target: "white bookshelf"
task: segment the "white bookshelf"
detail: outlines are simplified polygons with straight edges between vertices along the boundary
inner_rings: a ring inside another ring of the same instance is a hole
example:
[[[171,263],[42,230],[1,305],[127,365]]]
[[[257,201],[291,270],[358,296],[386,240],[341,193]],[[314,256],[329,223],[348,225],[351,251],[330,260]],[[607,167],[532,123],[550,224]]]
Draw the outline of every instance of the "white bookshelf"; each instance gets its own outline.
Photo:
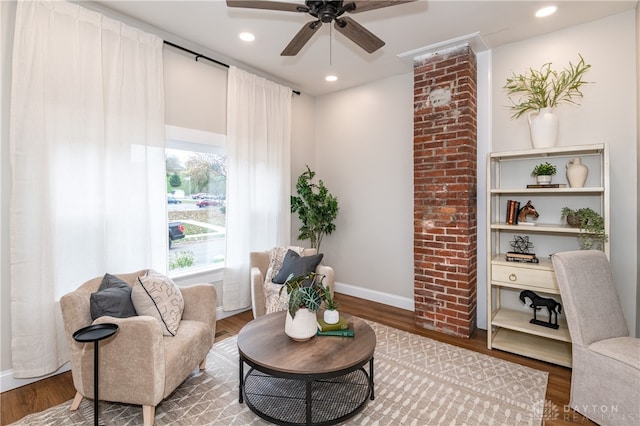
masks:
[[[518,294],[524,290],[531,290],[542,297],[550,297],[562,303],[550,256],[555,252],[581,249],[577,238],[581,230],[569,226],[560,220],[562,207],[576,208],[589,207],[601,214],[605,220],[605,232],[609,235],[609,173],[608,148],[606,144],[576,146],[491,153],[488,157],[487,176],[487,243],[488,257],[487,274],[488,330],[487,343],[489,349],[498,349],[564,366],[571,366],[571,341],[564,315],[559,315],[558,330],[529,323],[534,311],[522,306],[518,300]],[[538,220],[526,219],[533,224],[506,224],[507,200],[519,201],[522,207],[530,200],[539,214]],[[555,165],[558,171],[551,182],[567,185],[560,188],[527,188],[527,184],[535,183],[530,174],[536,164],[547,161]],[[539,263],[514,262],[505,260],[505,253],[512,250],[511,243],[516,236],[526,237],[534,246],[529,250],[537,255]],[[574,157],[580,157],[590,170],[584,188],[570,188],[565,175],[565,164]],[[538,320],[548,321],[548,311],[544,308],[537,313]],[[609,256],[609,244],[605,242],[604,250]]]

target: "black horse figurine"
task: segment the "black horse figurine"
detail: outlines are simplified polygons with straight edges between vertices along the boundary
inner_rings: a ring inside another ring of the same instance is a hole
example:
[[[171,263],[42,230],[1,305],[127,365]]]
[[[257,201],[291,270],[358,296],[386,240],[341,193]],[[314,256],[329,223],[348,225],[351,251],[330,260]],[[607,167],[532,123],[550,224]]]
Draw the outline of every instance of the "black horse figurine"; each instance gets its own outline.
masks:
[[[562,305],[554,299],[539,296],[534,292],[529,290],[525,290],[520,293],[519,299],[526,305],[526,298],[529,298],[531,303],[530,306],[533,310],[534,318],[529,322],[531,323],[551,328],[558,329],[558,314],[562,312]],[[537,319],[536,314],[542,307],[546,307],[549,313],[549,322],[544,322]]]

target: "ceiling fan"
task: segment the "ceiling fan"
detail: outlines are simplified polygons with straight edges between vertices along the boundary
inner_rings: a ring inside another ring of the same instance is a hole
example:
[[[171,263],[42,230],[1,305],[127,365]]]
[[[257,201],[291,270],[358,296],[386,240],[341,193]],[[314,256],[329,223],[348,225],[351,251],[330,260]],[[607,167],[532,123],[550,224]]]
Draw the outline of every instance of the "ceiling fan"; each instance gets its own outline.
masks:
[[[351,18],[341,16],[345,13],[357,13],[410,2],[416,0],[383,0],[337,1],[307,0],[304,5],[299,3],[290,3],[274,1],[246,0],[226,0],[227,6],[232,7],[273,10],[292,12],[307,13],[316,19],[304,25],[282,52],[280,56],[295,56],[323,24],[334,22],[334,28],[369,53],[373,53],[386,43]]]

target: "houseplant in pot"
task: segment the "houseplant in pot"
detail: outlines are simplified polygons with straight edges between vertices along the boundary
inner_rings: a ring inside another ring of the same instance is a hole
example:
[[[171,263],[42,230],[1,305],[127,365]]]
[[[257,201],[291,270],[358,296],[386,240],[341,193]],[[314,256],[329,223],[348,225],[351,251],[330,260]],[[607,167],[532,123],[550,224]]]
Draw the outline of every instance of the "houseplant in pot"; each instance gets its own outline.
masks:
[[[322,283],[325,277],[324,275],[313,272],[294,277],[292,273],[279,291],[280,297],[285,291],[288,296],[288,311],[286,316],[285,329],[285,333],[294,340],[301,341],[308,340],[316,334],[317,330],[317,312],[325,299],[325,288]]]
[[[328,324],[334,324],[338,323],[340,319],[338,309],[339,305],[334,299],[328,286],[324,287],[324,302],[325,310],[323,316],[324,322]]]
[[[330,193],[321,179],[317,184],[313,182],[316,173],[306,166],[307,170],[299,176],[296,184],[297,196],[291,196],[291,213],[297,212],[299,218],[302,223],[298,237],[299,240],[310,240],[311,248],[315,248],[320,252],[320,245],[324,236],[333,232],[336,227],[334,223],[338,212],[338,199]]]
[[[526,113],[529,121],[533,148],[546,148],[555,146],[558,133],[558,120],[554,113],[554,108],[566,103],[579,105],[578,101],[583,97],[581,87],[590,82],[584,81],[584,75],[592,65],[585,63],[583,56],[579,55],[579,61],[575,65],[570,62],[568,67],[559,72],[551,68],[551,62],[545,64],[538,70],[530,68],[523,74],[513,73],[504,86],[512,103],[510,108],[513,112],[512,118],[519,118]]]
[[[566,220],[570,226],[581,228],[578,237],[581,249],[586,250],[594,248],[601,250],[604,248],[604,243],[608,240],[608,236],[605,232],[604,227],[604,220],[602,216],[591,208],[572,209],[568,207],[563,207],[561,211],[561,220]]]
[[[535,166],[531,173],[531,175],[535,177],[538,184],[551,184],[552,176],[556,174],[557,170],[556,166],[553,165],[548,162],[544,162],[539,164]]]

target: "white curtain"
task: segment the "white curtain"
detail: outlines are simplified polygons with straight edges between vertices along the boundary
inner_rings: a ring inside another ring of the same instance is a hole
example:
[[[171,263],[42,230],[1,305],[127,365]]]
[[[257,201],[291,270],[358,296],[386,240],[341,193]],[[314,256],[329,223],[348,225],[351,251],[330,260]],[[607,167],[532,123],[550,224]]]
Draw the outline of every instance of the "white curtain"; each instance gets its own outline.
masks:
[[[227,112],[227,144],[228,174],[226,240],[227,241],[225,271],[223,286],[223,306],[225,310],[241,309],[250,306],[249,256],[251,251],[267,250],[275,246],[288,245],[290,237],[290,187],[291,89],[238,69],[231,66],[228,77]]]
[[[164,110],[162,40],[75,4],[59,1],[20,1],[17,6],[13,59],[10,134],[10,156],[12,171],[12,192],[10,204],[12,309],[12,356],[14,377],[34,377],[53,372],[66,361],[66,344],[61,323],[59,298],[87,280],[105,273],[122,273],[150,267],[165,271],[167,238],[164,141]]]

